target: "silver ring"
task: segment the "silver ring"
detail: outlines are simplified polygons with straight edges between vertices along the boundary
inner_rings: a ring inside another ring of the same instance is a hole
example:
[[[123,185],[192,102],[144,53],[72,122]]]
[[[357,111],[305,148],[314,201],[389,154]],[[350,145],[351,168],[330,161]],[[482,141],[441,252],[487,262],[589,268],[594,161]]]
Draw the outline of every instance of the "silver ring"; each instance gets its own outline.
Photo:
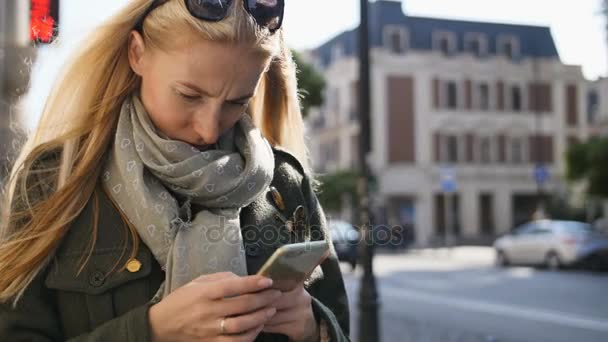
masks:
[[[226,319],[224,318],[222,318],[220,322],[220,335],[225,335],[225,327]]]

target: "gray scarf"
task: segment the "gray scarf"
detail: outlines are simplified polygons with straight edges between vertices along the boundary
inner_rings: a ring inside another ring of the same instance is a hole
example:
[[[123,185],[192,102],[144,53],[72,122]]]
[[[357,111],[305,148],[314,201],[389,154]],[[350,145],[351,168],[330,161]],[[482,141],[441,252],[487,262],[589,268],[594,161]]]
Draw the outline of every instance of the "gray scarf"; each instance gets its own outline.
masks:
[[[187,143],[168,138],[156,130],[139,98],[134,94],[124,101],[120,114],[114,144],[109,154],[102,177],[107,192],[137,230],[144,243],[148,246],[166,274],[165,280],[151,302],[156,303],[173,291],[201,275],[225,271],[230,271],[242,276],[247,274],[247,270],[239,217],[241,209],[249,204],[267,189],[272,180],[274,167],[274,156],[269,143],[255,126],[248,114],[243,114],[239,122],[218,140],[217,149],[202,151]],[[203,210],[191,213],[191,204],[199,205]]]

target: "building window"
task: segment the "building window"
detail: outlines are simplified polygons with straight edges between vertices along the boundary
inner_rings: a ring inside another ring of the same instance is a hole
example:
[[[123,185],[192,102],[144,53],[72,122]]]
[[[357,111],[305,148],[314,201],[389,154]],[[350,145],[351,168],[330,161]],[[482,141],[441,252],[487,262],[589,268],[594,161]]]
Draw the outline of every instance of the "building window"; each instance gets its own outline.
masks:
[[[465,35],[465,51],[477,57],[484,57],[487,53],[487,40],[484,34],[480,33],[469,33]]]
[[[547,113],[552,112],[553,104],[552,88],[552,84],[548,83],[530,83],[528,86],[528,102],[530,111],[537,112],[545,112]]]
[[[494,198],[493,194],[489,193],[483,193],[479,195],[479,221],[481,224],[481,233],[486,236],[495,234],[496,229],[495,224],[495,211]]]
[[[598,93],[595,91],[591,91],[588,93],[587,106],[587,119],[589,124],[595,124],[597,121],[599,106],[599,100]]]
[[[435,154],[436,152],[435,160],[442,163],[453,164],[457,163],[463,159],[461,153],[461,144],[460,137],[456,135],[440,134],[435,134]]]
[[[339,156],[340,142],[337,138],[336,140],[325,142],[327,143],[322,144],[321,149],[322,150],[321,165],[320,165],[322,170],[330,170],[337,166],[339,161]]]
[[[390,52],[394,54],[402,54],[406,52],[408,43],[408,33],[406,28],[398,26],[392,25],[387,25],[384,30],[384,46],[387,47]]]
[[[329,99],[328,99],[331,104],[330,111],[331,109],[331,115],[335,116],[336,117],[338,116],[341,108],[340,98],[340,94],[339,90],[336,86],[335,88],[331,88],[330,93]]]
[[[449,41],[447,38],[443,38],[440,40],[439,47],[440,51],[445,55],[449,55],[451,51],[450,52]]]
[[[479,139],[480,144],[479,147],[479,154],[480,158],[479,159],[482,164],[489,164],[493,162],[493,143],[491,138],[489,137],[483,137]]]
[[[499,36],[497,43],[498,44],[497,49],[498,53],[504,56],[510,60],[515,60],[519,58],[520,51],[519,50],[519,42],[516,36]]]
[[[458,108],[458,87],[456,82],[452,81],[449,81],[445,83],[445,108],[449,109],[454,110]]]
[[[434,33],[434,50],[439,51],[446,56],[450,56],[456,51],[457,41],[456,35],[453,32],[441,31]]]
[[[510,103],[512,111],[514,111],[518,112],[522,110],[522,94],[521,87],[519,86],[512,86],[510,90]]]
[[[503,52],[506,57],[512,60],[514,57],[514,48],[512,43],[510,42],[506,42],[503,46]]]
[[[481,110],[489,110],[490,108],[490,89],[488,84],[486,83],[480,83],[477,87],[477,102],[476,107]]]
[[[456,163],[459,161],[458,154],[459,149],[458,138],[457,136],[447,136],[446,147],[446,159],[445,157],[446,162],[451,163]]]
[[[520,138],[513,138],[512,140],[511,138],[510,153],[510,159],[511,163],[516,164],[521,164],[525,162],[524,151],[526,150],[524,144],[524,140]]]

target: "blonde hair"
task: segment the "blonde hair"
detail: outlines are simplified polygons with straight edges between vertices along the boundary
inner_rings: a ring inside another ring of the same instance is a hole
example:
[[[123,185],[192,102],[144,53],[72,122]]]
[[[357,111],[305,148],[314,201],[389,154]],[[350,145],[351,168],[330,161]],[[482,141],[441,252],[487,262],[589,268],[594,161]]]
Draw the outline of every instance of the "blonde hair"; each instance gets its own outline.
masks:
[[[12,300],[15,305],[27,287],[48,263],[71,224],[92,198],[94,206],[94,220],[89,253],[79,272],[83,269],[93,250],[97,233],[97,218],[99,211],[95,189],[102,165],[103,156],[113,141],[120,107],[124,99],[139,87],[140,81],[130,67],[128,56],[129,35],[150,4],[150,0],[131,0],[128,5],[89,36],[86,43],[67,65],[47,100],[38,127],[29,137],[19,153],[6,184],[0,221],[0,302]],[[259,90],[248,111],[269,142],[291,151],[309,171],[309,163],[304,141],[303,126],[296,81],[296,68],[289,49],[285,46],[282,29],[273,34],[257,25],[241,6],[233,5],[229,17],[219,22],[207,22],[199,20],[190,15],[183,1],[171,0],[149,13],[143,24],[143,35],[145,43],[159,49],[171,49],[175,37],[195,34],[202,39],[230,43],[248,44],[271,58],[270,66],[263,77]],[[38,160],[54,151],[60,151],[57,164],[44,166]],[[136,255],[138,242],[136,230],[126,220],[128,228],[125,232],[133,237],[132,255]],[[41,186],[50,191],[43,196],[37,191]]]

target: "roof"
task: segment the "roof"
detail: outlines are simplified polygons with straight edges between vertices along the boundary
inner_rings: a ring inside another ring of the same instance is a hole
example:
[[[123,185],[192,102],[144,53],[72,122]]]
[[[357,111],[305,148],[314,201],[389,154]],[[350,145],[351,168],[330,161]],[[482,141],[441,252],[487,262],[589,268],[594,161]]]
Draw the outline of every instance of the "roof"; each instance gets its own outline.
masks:
[[[502,36],[512,36],[517,38],[519,42],[519,58],[560,58],[551,32],[548,27],[524,25],[456,20],[409,16],[403,13],[400,1],[379,0],[370,4],[369,12],[370,18],[370,43],[372,47],[382,47],[384,27],[388,25],[401,25],[409,30],[409,49],[414,50],[430,51],[433,47],[433,33],[439,31],[446,31],[453,32],[457,37],[456,52],[464,52],[465,37],[466,33],[482,33],[486,35],[488,43],[488,55],[497,55],[498,38]],[[336,44],[340,44],[343,54],[347,56],[357,56],[358,42],[358,28],[344,32],[336,36],[314,50],[315,54],[320,58],[322,65],[326,66],[331,62],[332,49]]]

